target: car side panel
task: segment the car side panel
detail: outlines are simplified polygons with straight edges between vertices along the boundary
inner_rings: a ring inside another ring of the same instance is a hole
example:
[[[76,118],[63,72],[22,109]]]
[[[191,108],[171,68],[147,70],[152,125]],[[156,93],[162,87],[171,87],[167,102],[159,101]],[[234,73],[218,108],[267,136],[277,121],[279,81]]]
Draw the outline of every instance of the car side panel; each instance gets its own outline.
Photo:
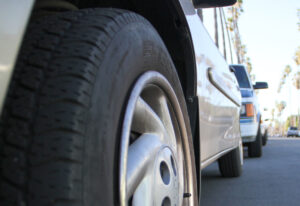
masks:
[[[201,162],[207,161],[217,155],[221,152],[238,146],[238,142],[240,137],[239,118],[239,106],[241,99],[237,84],[235,77],[231,72],[227,64],[205,29],[193,6],[189,1],[181,0],[181,3],[186,16],[194,45],[196,64],[197,62],[197,93],[199,100],[199,113],[201,156]],[[223,88],[221,89],[216,87],[216,85],[213,85],[209,78],[209,71],[213,69],[214,75],[218,76],[217,83]]]
[[[197,94],[199,98],[199,103],[201,150],[201,161],[206,160],[226,150],[237,146],[240,134],[238,121],[239,117],[239,108],[236,104],[240,102],[236,81],[228,66],[206,31],[191,2],[187,0],[179,0],[185,15],[189,26],[193,41],[197,66]],[[34,1],[35,0],[24,0],[20,1],[14,0],[9,1],[0,1],[0,44],[2,48],[0,52],[0,111],[2,111],[2,107],[7,88],[9,83],[20,45]],[[212,71],[215,82],[218,86],[212,84],[208,77],[210,71]]]
[[[0,112],[1,114],[3,104],[7,90],[9,82],[11,77],[15,62],[18,52],[28,20],[30,16],[31,10],[35,0],[21,0],[23,1],[15,0],[10,0],[8,1],[0,1],[0,43],[1,47],[0,54]]]

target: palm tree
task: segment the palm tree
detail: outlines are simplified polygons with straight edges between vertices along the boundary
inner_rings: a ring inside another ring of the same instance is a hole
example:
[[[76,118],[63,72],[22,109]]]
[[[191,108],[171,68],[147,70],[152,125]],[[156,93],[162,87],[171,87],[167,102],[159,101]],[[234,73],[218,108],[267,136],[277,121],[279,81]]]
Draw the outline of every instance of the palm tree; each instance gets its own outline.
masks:
[[[282,102],[277,103],[279,102],[275,102],[275,105],[278,111],[278,115],[277,115],[280,120],[281,118],[282,113],[286,106],[286,102],[284,101],[280,101]],[[280,128],[281,128],[280,130],[282,136],[283,134],[284,130],[281,126],[282,126],[282,123],[283,122],[279,121],[279,125],[281,125]]]
[[[279,85],[278,89],[278,93],[280,93],[282,88],[285,83],[287,78],[288,78],[290,73],[291,73],[292,69],[291,69],[290,65],[286,65],[286,66],[283,72]]]
[[[278,116],[279,118],[282,114],[283,109],[284,110],[286,106],[286,102],[284,101],[280,101],[282,102],[277,103],[279,102],[275,102],[275,105],[278,111]]]
[[[298,71],[294,76],[293,80],[294,85],[298,91],[298,94],[300,94],[300,73],[299,69],[300,65],[300,46],[299,46],[295,53],[295,57],[294,58],[295,62],[298,67]],[[300,31],[300,9],[297,10],[298,20],[298,31]],[[298,108],[298,128],[300,128],[300,108]],[[298,105],[299,107],[299,104]]]

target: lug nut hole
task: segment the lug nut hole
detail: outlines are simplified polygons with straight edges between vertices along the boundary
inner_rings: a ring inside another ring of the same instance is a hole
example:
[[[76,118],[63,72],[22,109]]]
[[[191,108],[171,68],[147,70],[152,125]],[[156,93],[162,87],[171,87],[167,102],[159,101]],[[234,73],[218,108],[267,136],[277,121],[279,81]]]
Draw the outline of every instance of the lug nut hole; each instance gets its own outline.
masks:
[[[160,164],[160,173],[162,180],[163,180],[164,184],[168,185],[170,181],[170,172],[167,164],[165,163],[167,162],[162,161]]]
[[[169,197],[165,197],[162,203],[162,206],[171,206],[171,202]]]

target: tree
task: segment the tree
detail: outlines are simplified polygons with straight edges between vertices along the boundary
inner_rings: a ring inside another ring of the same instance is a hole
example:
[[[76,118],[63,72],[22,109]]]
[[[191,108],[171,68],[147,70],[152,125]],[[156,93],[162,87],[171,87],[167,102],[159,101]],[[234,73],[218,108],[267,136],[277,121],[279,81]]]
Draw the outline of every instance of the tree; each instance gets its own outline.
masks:
[[[279,118],[282,114],[283,109],[284,110],[286,106],[286,102],[284,101],[279,102],[279,104],[276,100],[275,105],[278,111],[278,116]]]
[[[294,56],[294,60],[298,68],[298,71],[294,73],[293,79],[292,80],[294,85],[296,89],[300,91],[300,72],[299,68],[300,64],[300,46],[299,46],[296,51]],[[287,65],[284,70],[281,78],[279,84],[278,89],[278,93],[280,93],[282,88],[286,81],[286,80],[289,76],[292,71],[292,68],[288,65]],[[298,29],[300,32],[300,8],[299,10],[298,8],[297,13],[299,20],[297,24],[298,24]],[[298,118],[295,119],[300,119],[300,113],[298,108]],[[300,123],[298,120],[298,127],[300,127]],[[278,107],[280,106],[279,104]]]
[[[287,65],[284,70],[282,76],[280,80],[278,89],[278,93],[280,93],[282,88],[286,81],[286,80],[291,72],[292,70],[290,66],[291,65]]]
[[[300,90],[300,71],[298,71],[298,72],[294,74],[293,83],[294,87],[295,86],[297,90]]]
[[[300,69],[299,71],[300,63],[300,46],[299,46],[295,53],[295,57],[294,58],[295,62],[298,67],[298,72],[296,72],[293,79],[293,83],[296,88],[298,91],[299,94],[300,92]],[[298,31],[300,31],[300,9],[297,10],[298,22]],[[298,126],[300,129],[300,113],[298,108]]]
[[[271,113],[272,118],[271,121],[274,122],[274,121],[275,117],[274,119],[275,115],[275,110],[276,109],[272,108]]]
[[[275,105],[278,111],[277,117],[278,116],[280,120],[281,118],[282,113],[286,106],[286,102],[284,101],[279,102],[279,104],[276,100]],[[283,135],[284,129],[284,124],[279,120],[278,119],[275,123],[278,121],[279,131],[280,134]]]
[[[285,124],[285,128],[284,128],[286,132],[288,129],[288,127],[292,126],[292,118],[293,117],[289,116],[286,121]]]
[[[232,39],[234,47],[236,52],[237,62],[239,64],[245,64],[250,75],[251,75],[252,67],[251,61],[249,57],[247,57],[247,50],[246,45],[242,43],[241,36],[239,30],[238,22],[239,20],[240,15],[244,12],[243,5],[243,0],[238,0],[236,4],[235,4],[231,7],[228,8],[228,12],[230,16],[227,20],[228,24],[229,31],[233,34]],[[251,78],[255,78],[254,76]]]
[[[294,60],[295,62],[299,67],[300,63],[300,46],[299,46],[296,51],[295,53]]]
[[[244,63],[242,60],[244,59],[244,51],[243,46],[241,42],[241,39],[239,31],[238,23],[239,17],[243,11],[243,7],[242,6],[243,2],[242,0],[238,0],[236,4],[235,4],[231,7],[229,7],[228,12],[230,15],[230,16],[227,20],[229,24],[229,29],[233,34],[232,41],[233,39],[233,44],[235,48],[237,59],[239,64]]]

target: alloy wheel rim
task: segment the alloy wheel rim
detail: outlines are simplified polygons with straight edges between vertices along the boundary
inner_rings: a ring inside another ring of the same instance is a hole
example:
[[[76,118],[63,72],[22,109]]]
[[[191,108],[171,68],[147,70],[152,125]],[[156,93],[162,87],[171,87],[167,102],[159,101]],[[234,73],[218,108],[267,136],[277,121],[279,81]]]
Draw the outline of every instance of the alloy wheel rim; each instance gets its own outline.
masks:
[[[122,206],[133,205],[154,205],[165,206],[174,205],[178,206],[183,205],[194,205],[194,198],[184,198],[184,193],[193,193],[195,188],[193,168],[191,161],[189,146],[185,123],[180,106],[174,91],[166,79],[160,74],[153,71],[145,73],[138,79],[133,88],[126,108],[121,137],[120,160],[120,203]]]

